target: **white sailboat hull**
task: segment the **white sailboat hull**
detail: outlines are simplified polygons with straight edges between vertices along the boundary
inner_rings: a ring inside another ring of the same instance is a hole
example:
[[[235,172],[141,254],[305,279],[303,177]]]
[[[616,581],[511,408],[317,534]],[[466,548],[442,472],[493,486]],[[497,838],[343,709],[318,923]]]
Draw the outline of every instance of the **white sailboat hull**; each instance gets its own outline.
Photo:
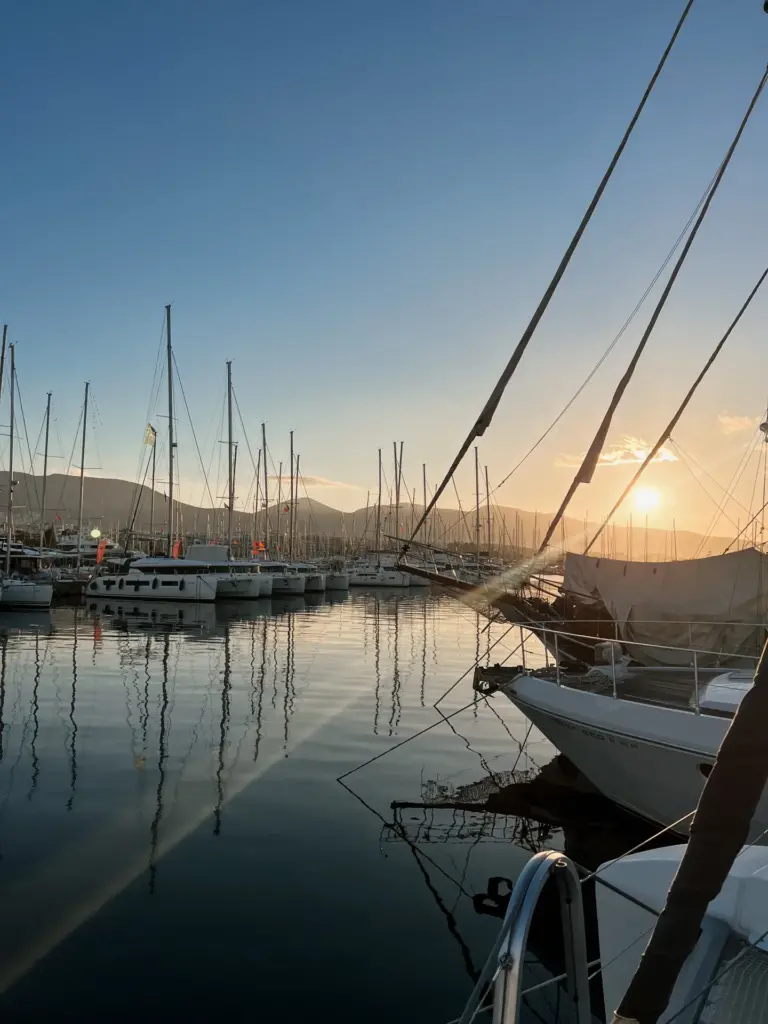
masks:
[[[325,584],[326,590],[345,591],[349,589],[350,583],[350,574],[347,572],[329,572],[325,574]]]
[[[399,571],[382,568],[380,569],[368,569],[352,570],[350,573],[349,586],[382,587],[393,587],[404,588],[409,586],[409,575]]]
[[[217,579],[214,575],[172,574],[150,574],[128,573],[123,575],[97,577],[89,583],[86,592],[87,597],[100,597],[134,602],[139,600],[162,601],[206,602],[216,600]]]
[[[53,594],[53,584],[19,580],[3,580],[2,585],[2,595],[1,600],[4,608],[46,608],[51,606]]]
[[[430,580],[423,577],[418,576],[414,574],[409,574],[409,587],[430,587]]]
[[[653,822],[669,827],[696,808],[707,774],[730,722],[729,718],[628,701],[558,685],[547,679],[522,675],[502,687],[503,692],[600,792],[621,806]],[[764,792],[753,821],[752,832],[754,837],[768,828],[768,795]],[[686,835],[690,818],[676,826],[674,830]]]
[[[316,573],[306,573],[302,574],[305,581],[305,592],[324,592],[326,588],[326,576],[322,573],[318,572]]]
[[[259,596],[263,598],[270,597],[273,592],[273,584],[272,577],[266,573],[259,573],[254,575],[254,578],[258,580],[259,586]]]
[[[291,574],[273,574],[271,578],[272,580],[272,595],[276,597],[287,595],[302,595],[305,591],[305,577]]]

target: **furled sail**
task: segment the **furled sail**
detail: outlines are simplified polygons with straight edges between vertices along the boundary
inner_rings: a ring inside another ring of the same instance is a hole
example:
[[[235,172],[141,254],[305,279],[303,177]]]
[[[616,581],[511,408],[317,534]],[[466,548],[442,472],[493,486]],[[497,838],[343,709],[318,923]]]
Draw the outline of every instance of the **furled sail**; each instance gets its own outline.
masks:
[[[748,666],[738,655],[757,657],[765,640],[766,611],[768,604],[768,557],[754,548],[718,556],[671,562],[635,562],[572,554],[565,555],[563,591],[578,603],[582,619],[589,620],[590,608],[596,613],[603,608],[614,619],[619,639],[623,641],[632,657],[643,664],[690,665],[691,656],[688,652],[668,648],[682,647],[717,653],[698,656],[700,666],[711,664]]]

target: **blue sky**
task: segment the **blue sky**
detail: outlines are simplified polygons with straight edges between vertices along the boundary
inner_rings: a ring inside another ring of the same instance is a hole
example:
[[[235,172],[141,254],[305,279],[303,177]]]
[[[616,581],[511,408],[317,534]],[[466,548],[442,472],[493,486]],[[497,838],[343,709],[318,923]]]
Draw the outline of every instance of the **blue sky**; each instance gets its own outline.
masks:
[[[407,482],[417,485],[423,461],[433,481],[441,474],[486,399],[577,223],[682,9],[681,2],[482,0],[473,4],[435,0],[292,2],[134,2],[124,5],[76,0],[8,5],[0,53],[3,67],[0,316],[10,324],[28,419],[37,426],[50,388],[65,449],[74,433],[84,379],[90,379],[99,412],[98,450],[86,460],[110,475],[134,478],[166,301],[173,303],[176,358],[202,444],[214,448],[228,357],[252,445],[265,419],[275,460],[287,457],[287,431],[294,429],[305,473],[348,486],[314,488],[313,496],[346,509],[361,505],[375,483],[377,447],[405,440]],[[481,447],[493,481],[499,481],[552,419],[609,343],[663,260],[721,159],[765,64],[768,21],[758,0],[697,0],[674,54],[566,278]],[[759,107],[616,422],[611,442],[630,436],[652,440],[767,261],[766,97]],[[764,296],[726,352],[675,437],[723,483],[735,467],[752,428],[724,433],[722,416],[760,417],[768,391]],[[508,505],[555,508],[570,479],[562,458],[584,451],[651,307],[635,321],[586,392],[528,465],[498,495]],[[667,463],[648,473],[666,496],[660,512],[697,527],[710,516],[706,496],[679,464]],[[575,513],[605,509],[626,478],[627,468],[601,470],[573,505]],[[179,426],[184,498],[202,496],[193,447],[183,414]],[[470,466],[459,482],[465,496],[472,490]],[[249,487],[243,447],[241,500]]]

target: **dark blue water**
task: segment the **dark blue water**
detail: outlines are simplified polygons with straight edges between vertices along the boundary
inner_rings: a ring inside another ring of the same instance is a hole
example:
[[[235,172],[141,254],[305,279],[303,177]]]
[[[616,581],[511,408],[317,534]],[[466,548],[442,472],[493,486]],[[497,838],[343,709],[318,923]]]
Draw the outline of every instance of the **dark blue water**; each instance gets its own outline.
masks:
[[[336,778],[439,720],[433,704],[503,631],[452,600],[422,591],[413,594],[355,593],[341,599],[160,609],[57,608],[49,615],[3,616],[0,625],[0,906],[0,1009],[5,1020],[203,1020],[451,1021],[459,1014],[496,933],[498,920],[478,913],[472,899],[494,874],[515,877],[534,848],[563,843],[558,831],[529,822],[454,811],[389,808],[392,801],[415,801],[504,772],[532,770],[554,754],[540,734],[527,734],[527,724],[507,701],[478,704],[339,782]],[[531,1000],[527,1020],[566,1021],[555,986]],[[473,700],[468,678],[440,706],[447,715]],[[490,655],[497,662],[515,647],[512,633]]]

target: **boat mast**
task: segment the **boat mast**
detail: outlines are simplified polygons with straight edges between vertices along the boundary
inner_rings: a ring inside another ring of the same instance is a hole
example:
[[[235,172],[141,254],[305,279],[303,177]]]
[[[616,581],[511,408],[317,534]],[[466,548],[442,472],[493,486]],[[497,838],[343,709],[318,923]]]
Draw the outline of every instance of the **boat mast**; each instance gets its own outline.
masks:
[[[255,495],[253,532],[252,545],[252,555],[254,551],[253,543],[260,540],[259,518],[260,484],[261,449],[259,448],[256,467]]]
[[[168,389],[168,415],[169,459],[168,510],[168,527],[167,556],[171,557],[173,553],[174,537],[173,497],[174,485],[174,423],[173,400],[173,361],[171,327],[171,304],[165,306],[166,312],[167,367]]]
[[[8,500],[6,543],[5,574],[10,575],[11,544],[13,533],[13,485],[14,423],[15,408],[14,404],[15,386],[15,344],[10,344],[10,432],[9,455]]]
[[[296,458],[296,481],[295,485],[297,498],[298,502],[298,494],[300,475],[300,453],[297,453]],[[295,517],[294,526],[295,531],[298,531],[298,516]],[[306,548],[306,539],[305,542],[305,549],[302,554],[303,559],[307,557]],[[308,508],[308,513],[311,514],[311,505]]]
[[[268,495],[267,447],[265,423],[263,421],[262,426],[263,460],[264,470],[264,497],[265,519],[265,546],[268,558],[269,556],[270,531]]]
[[[47,473],[49,442],[49,432],[51,399],[52,393],[48,391],[47,398],[45,424],[44,458],[43,471],[42,496],[40,518],[40,534],[39,547],[42,551],[44,540],[44,527],[47,486]]]
[[[154,530],[155,496],[156,460],[156,448],[157,432],[150,426],[152,433],[152,458],[151,481],[150,512],[150,554],[152,557],[155,553]]]
[[[490,560],[491,555],[492,541],[492,529],[491,506],[488,472],[488,468],[486,464],[485,469],[486,508],[487,518],[487,556]]]
[[[426,466],[425,462],[422,466],[422,479],[423,501],[423,510],[426,509],[427,497],[427,489]],[[425,539],[428,544],[429,540],[429,523],[427,526],[425,533]]]
[[[6,323],[3,327],[2,341],[2,345],[0,349],[0,395],[2,392],[2,388],[4,381],[4,373],[6,357],[6,344],[7,338],[8,326]]]
[[[397,442],[393,440],[394,460],[394,468],[393,495],[395,511],[394,531],[393,531],[396,541],[399,536],[399,473],[397,447]]]
[[[80,485],[79,494],[78,521],[78,532],[76,566],[79,568],[81,563],[81,551],[83,519],[85,455],[87,420],[87,415],[89,391],[89,382],[85,382],[81,447]],[[12,357],[12,367],[13,365],[13,355]]]
[[[381,517],[382,478],[382,450],[378,448],[378,492],[376,516],[376,531],[375,535],[376,543],[377,565],[380,566],[380,555],[379,551],[380,543]]]
[[[290,493],[289,516],[289,545],[288,554],[291,559],[293,555],[294,512],[294,431],[290,430]]]
[[[283,464],[281,460],[279,463],[278,478],[278,493],[276,519],[276,535],[278,548],[282,555],[282,539],[280,531],[281,527],[282,495],[282,468]]]
[[[233,427],[231,361],[227,361],[227,397],[228,419],[228,526],[227,530],[228,542],[228,558],[232,559],[233,533],[234,485],[233,452]]]
[[[476,496],[476,515],[475,520],[476,542],[476,557],[478,565],[480,561],[480,538],[481,532],[480,509],[479,469],[479,450],[477,445],[474,449],[475,459],[475,474]]]

